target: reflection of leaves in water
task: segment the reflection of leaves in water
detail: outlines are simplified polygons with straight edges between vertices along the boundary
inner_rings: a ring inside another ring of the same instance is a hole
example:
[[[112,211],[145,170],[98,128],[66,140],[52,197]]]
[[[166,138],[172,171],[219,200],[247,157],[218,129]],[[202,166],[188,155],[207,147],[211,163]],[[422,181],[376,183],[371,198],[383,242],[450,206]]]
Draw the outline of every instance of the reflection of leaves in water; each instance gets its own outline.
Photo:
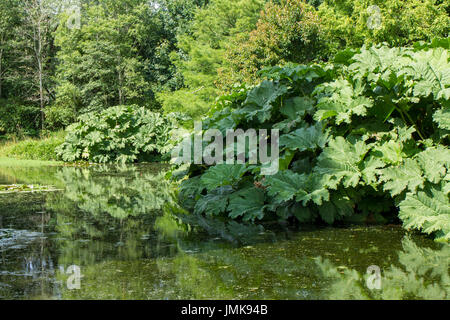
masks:
[[[284,249],[276,244],[272,245],[237,247],[232,247],[228,244],[212,242],[197,243],[197,251],[188,253],[179,252],[176,256],[162,256],[155,259],[142,259],[138,261],[108,261],[88,266],[84,270],[83,284],[80,290],[69,291],[64,289],[63,298],[87,299],[236,299],[291,299],[318,298],[317,293],[311,290],[313,284],[319,286],[320,278],[311,271],[314,265],[313,261],[302,256],[292,255],[288,248]]]
[[[189,214],[187,215],[179,215],[183,222],[193,226],[197,226],[211,235],[216,236],[229,241],[245,244],[248,243],[252,243],[259,239],[265,231],[264,227],[261,225],[247,223],[234,221],[224,221],[218,218],[210,217],[194,214]],[[265,240],[267,240],[266,236]]]
[[[148,239],[154,236],[153,227],[157,218],[161,216],[163,207],[172,201],[173,193],[173,187],[161,177],[159,166],[153,167],[114,167],[113,171],[110,166],[97,166],[89,168],[78,168],[68,167],[60,168],[56,176],[66,187],[63,193],[47,196],[46,208],[56,213],[56,229],[60,238],[59,242],[61,254],[58,263],[90,264],[109,256],[127,260],[157,255],[156,249]]]
[[[55,178],[55,174],[59,168],[55,166],[53,167],[28,167],[14,166],[12,167],[0,167],[0,184],[32,184],[49,185],[54,186],[58,189],[62,187],[61,183]]]
[[[387,270],[382,270],[381,279],[381,290],[369,290],[366,285],[366,280],[369,275],[362,275],[358,271],[341,266],[337,267],[327,259],[318,258],[317,263],[323,274],[332,281],[331,287],[329,293],[329,299],[426,299],[448,299],[450,296],[450,280],[449,276],[450,246],[445,245],[439,250],[433,250],[429,248],[420,248],[409,238],[405,237],[402,242],[403,250],[399,252],[398,257],[402,268],[392,265]]]
[[[64,196],[68,199],[76,203],[79,209],[95,215],[105,212],[113,217],[122,219],[131,216],[138,216],[142,214],[150,213],[156,210],[161,210],[165,204],[173,198],[173,189],[161,174],[157,175],[132,171],[125,172],[126,175],[110,176],[112,175],[94,175],[90,170],[71,168],[62,168],[57,177],[65,182],[66,188]]]
[[[181,298],[188,299],[303,299],[315,294],[310,291],[311,284],[320,280],[310,272],[313,265],[306,258],[290,256],[287,252],[282,252],[268,248],[248,247],[232,249],[228,248],[220,249],[215,244],[215,249],[210,251],[204,250],[200,253],[195,255],[181,254],[172,259],[158,259],[158,270],[165,274],[171,274],[174,284],[171,288],[176,288],[167,293],[171,299]]]

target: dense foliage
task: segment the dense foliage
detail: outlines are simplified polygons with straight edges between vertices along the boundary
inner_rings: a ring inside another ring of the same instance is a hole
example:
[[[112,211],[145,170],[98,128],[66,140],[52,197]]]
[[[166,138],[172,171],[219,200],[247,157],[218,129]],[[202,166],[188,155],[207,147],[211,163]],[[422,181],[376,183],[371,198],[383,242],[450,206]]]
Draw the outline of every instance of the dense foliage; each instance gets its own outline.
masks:
[[[170,151],[172,147],[171,140],[171,132],[174,127],[174,117],[165,117],[158,113],[154,113],[142,107],[133,106],[117,106],[109,108],[100,113],[93,113],[82,115],[77,123],[68,126],[66,140],[57,150],[58,156],[65,161],[72,161],[83,160],[98,163],[104,163],[115,162],[126,163],[159,159]]]
[[[21,137],[28,136],[37,136],[39,131],[36,125],[39,121],[40,116],[39,112],[39,108],[31,104],[21,104],[20,102],[16,102],[12,100],[6,100],[0,99],[0,136],[4,135],[8,137],[13,136]]]
[[[107,172],[111,170],[111,166],[105,166],[105,168],[101,165],[90,170],[75,168],[64,168],[58,172],[56,178],[62,181],[66,187],[64,195],[66,201],[70,201],[73,207],[76,206],[84,212],[95,216],[99,216],[106,212],[114,218],[124,219],[130,216],[136,216],[143,215],[162,210],[165,204],[169,202],[172,198],[172,190],[168,181],[165,181],[163,177],[152,174],[133,171],[133,167],[124,169],[113,167],[119,172],[114,176],[101,175],[102,171]]]
[[[450,8],[448,2],[437,0],[380,0],[376,1],[358,0],[324,0],[317,6],[318,2],[299,0],[282,0],[268,3],[262,12],[256,28],[250,34],[234,39],[236,43],[227,54],[229,69],[223,71],[220,80],[221,87],[229,88],[236,82],[243,81],[255,84],[257,71],[263,67],[278,65],[288,62],[305,63],[312,61],[326,61],[332,58],[337,52],[346,48],[358,48],[364,44],[369,45],[385,42],[392,46],[401,46],[410,45],[417,41],[430,41],[435,37],[448,37],[450,22]]]
[[[144,61],[138,53],[141,37],[145,37],[143,26],[148,25],[146,6],[143,5],[144,1],[115,2],[104,1],[97,5],[88,4],[83,9],[83,20],[80,28],[69,29],[66,24],[70,16],[64,15],[55,34],[55,43],[60,48],[57,57],[60,62],[57,69],[58,85],[55,106],[65,109],[72,109],[72,114],[89,111],[102,110],[110,106],[136,103],[144,100],[149,88],[149,83],[145,81],[144,72]]]
[[[179,34],[177,41],[178,50],[171,53],[170,57],[183,79],[183,86],[177,90],[165,90],[157,95],[163,108],[167,112],[183,112],[192,117],[198,118],[206,112],[219,93],[216,83],[219,81],[219,70],[227,69],[225,54],[232,44],[231,39],[247,34],[254,29],[264,2],[263,0],[237,0],[231,1],[211,0],[208,5],[197,9],[193,19],[190,23],[190,32]]]
[[[223,131],[235,128],[249,129],[280,128],[280,171],[274,175],[262,176],[261,165],[238,164],[209,166],[191,165],[188,171],[189,178],[181,184],[180,199],[184,206],[198,214],[219,215],[250,220],[278,217],[285,220],[294,217],[301,222],[323,221],[330,224],[338,220],[355,221],[385,220],[398,210],[400,218],[407,229],[418,229],[446,240],[450,240],[450,204],[449,200],[450,182],[450,151],[448,147],[449,131],[450,66],[448,53],[449,39],[443,39],[413,47],[393,48],[377,46],[339,53],[334,64],[291,65],[263,69],[260,74],[265,80],[253,87],[243,86],[219,99],[214,113],[204,123],[203,129],[215,128]]]
[[[63,0],[2,0],[0,6],[0,141],[45,136],[48,131],[69,128],[64,142],[56,152],[63,161],[126,162],[148,161],[167,156],[173,144],[174,112],[200,119],[215,104],[203,129],[281,129],[280,172],[273,176],[263,176],[259,165],[191,166],[188,180],[183,183],[180,196],[185,206],[200,214],[226,216],[251,220],[277,217],[305,222],[320,220],[329,223],[339,220],[390,220],[399,216],[407,226],[449,239],[448,180],[449,99],[448,34],[450,22],[448,1],[436,0],[271,0]],[[28,139],[15,146],[6,143],[2,154],[37,159],[52,159],[63,135],[55,135],[41,142]],[[185,116],[183,125],[191,124]]]
[[[35,135],[43,129],[57,130],[75,122],[79,115],[95,110],[101,111],[111,106],[123,104],[136,104],[159,108],[159,104],[155,99],[155,93],[164,90],[176,90],[184,84],[169,56],[176,49],[177,35],[189,32],[189,23],[193,18],[196,8],[205,5],[206,0],[157,0],[153,1],[135,0],[118,1],[114,0],[2,0],[0,4],[0,111],[1,117],[0,134]],[[24,116],[10,111],[12,106],[28,110]],[[15,124],[7,127],[8,133],[2,128],[5,122]],[[28,115],[32,111],[33,119]]]
[[[393,46],[409,45],[416,41],[448,36],[450,22],[448,2],[440,0],[379,0],[375,1],[355,0],[159,0],[150,1],[142,0],[2,0],[0,6],[0,136],[38,136],[40,131],[62,129],[75,122],[78,116],[94,110],[100,112],[112,106],[132,104],[149,107],[155,111],[162,108],[165,113],[182,112],[197,119],[206,112],[217,96],[226,92],[237,82],[257,83],[256,73],[259,69],[289,62],[302,63],[330,60],[338,50],[385,42]]]

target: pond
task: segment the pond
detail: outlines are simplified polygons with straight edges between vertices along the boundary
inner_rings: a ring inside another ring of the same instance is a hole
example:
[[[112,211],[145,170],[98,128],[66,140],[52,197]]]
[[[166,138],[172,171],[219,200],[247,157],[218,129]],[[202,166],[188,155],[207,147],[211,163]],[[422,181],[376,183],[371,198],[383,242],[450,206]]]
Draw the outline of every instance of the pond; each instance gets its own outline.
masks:
[[[165,165],[156,164],[119,167],[95,166],[85,168],[65,166],[0,166],[0,185],[35,185],[52,187],[32,192],[12,192],[0,194],[0,299],[418,299],[448,299],[450,295],[449,263],[450,249],[448,244],[437,243],[422,235],[410,233],[395,225],[381,226],[356,225],[343,227],[294,227],[278,223],[254,225],[196,216],[184,213],[174,202],[174,189],[164,178]]]

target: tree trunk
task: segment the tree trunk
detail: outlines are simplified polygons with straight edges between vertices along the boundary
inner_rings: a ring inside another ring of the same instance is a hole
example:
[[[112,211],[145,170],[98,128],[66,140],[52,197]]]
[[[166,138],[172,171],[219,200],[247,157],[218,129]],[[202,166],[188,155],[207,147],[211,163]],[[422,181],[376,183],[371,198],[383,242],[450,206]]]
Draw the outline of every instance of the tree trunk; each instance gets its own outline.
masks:
[[[41,23],[39,23],[38,26],[38,44],[37,57],[38,62],[39,84],[40,103],[41,119],[41,129],[44,130],[44,107],[43,76],[42,55],[42,38],[41,27]]]
[[[42,65],[41,61],[39,61],[39,82],[40,98],[40,102],[41,120],[41,128],[43,131],[44,127],[44,101],[43,84]]]
[[[3,76],[2,61],[3,49],[1,49],[0,52],[0,100],[2,97],[2,82]]]
[[[123,105],[123,96],[122,87],[123,79],[121,70],[119,68],[119,91],[118,89],[119,93],[119,105]]]

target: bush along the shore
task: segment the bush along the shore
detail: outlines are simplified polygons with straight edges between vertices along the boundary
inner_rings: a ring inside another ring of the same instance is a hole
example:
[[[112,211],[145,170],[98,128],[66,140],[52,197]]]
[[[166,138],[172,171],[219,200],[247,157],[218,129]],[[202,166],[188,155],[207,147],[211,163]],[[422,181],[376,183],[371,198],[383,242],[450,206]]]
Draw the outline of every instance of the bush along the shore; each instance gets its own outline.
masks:
[[[384,221],[399,217],[407,229],[416,229],[445,241],[450,239],[450,204],[449,200],[450,182],[450,151],[448,147],[450,127],[450,68],[448,50],[449,40],[445,39],[407,48],[376,46],[340,52],[332,64],[289,65],[264,69],[260,73],[262,82],[255,87],[239,86],[230,94],[220,97],[212,114],[203,123],[203,129],[263,129],[278,128],[280,132],[280,170],[274,175],[261,175],[261,166],[244,164],[206,166],[191,164],[181,185],[179,198],[185,208],[201,215],[211,215],[252,221],[264,219],[296,219],[301,222],[320,222],[330,224],[340,221]]]
[[[90,113],[82,115],[75,124],[70,125],[67,129],[67,135],[64,143],[57,148],[57,154],[64,161],[87,161],[97,163],[128,163],[168,159],[168,154],[173,147],[171,137],[171,133],[175,126],[175,117],[162,115],[134,105],[127,106],[117,106],[109,108],[99,113]]]

